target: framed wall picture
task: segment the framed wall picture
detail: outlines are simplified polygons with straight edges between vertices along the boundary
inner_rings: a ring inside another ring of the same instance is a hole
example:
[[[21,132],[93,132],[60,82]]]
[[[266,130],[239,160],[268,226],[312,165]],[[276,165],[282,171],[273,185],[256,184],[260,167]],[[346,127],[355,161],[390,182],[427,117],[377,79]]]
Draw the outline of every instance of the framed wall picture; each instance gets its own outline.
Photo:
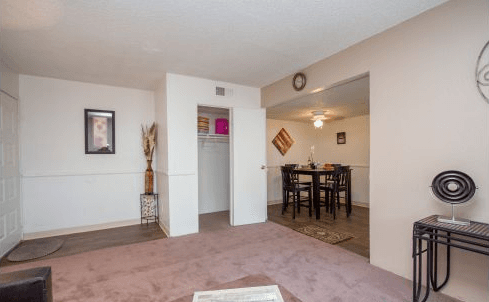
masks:
[[[85,131],[85,154],[115,154],[115,111],[111,111],[91,109],[84,109]]]
[[[337,144],[346,144],[346,133],[344,132],[341,132],[337,133]]]

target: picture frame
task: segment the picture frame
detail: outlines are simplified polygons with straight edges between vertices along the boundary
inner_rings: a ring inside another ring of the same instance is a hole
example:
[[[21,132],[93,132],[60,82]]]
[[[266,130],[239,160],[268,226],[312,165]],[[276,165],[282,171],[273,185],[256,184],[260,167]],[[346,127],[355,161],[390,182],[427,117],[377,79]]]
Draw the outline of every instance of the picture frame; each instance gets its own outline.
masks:
[[[346,144],[346,133],[344,132],[341,132],[337,133],[337,144]]]
[[[115,154],[115,111],[92,109],[84,109],[85,133],[85,154]]]

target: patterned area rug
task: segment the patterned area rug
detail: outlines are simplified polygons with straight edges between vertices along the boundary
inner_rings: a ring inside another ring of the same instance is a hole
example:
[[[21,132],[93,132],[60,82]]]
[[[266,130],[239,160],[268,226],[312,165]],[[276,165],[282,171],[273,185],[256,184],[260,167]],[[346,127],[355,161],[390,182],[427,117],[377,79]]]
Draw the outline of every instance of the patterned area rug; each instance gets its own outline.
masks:
[[[354,238],[354,236],[350,234],[331,231],[317,225],[305,225],[292,228],[296,231],[311,237],[318,239],[322,241],[333,245],[350,239]]]
[[[38,258],[43,257],[56,251],[62,247],[64,240],[60,239],[52,238],[43,238],[22,243],[8,255],[7,260],[14,262],[24,261]]]

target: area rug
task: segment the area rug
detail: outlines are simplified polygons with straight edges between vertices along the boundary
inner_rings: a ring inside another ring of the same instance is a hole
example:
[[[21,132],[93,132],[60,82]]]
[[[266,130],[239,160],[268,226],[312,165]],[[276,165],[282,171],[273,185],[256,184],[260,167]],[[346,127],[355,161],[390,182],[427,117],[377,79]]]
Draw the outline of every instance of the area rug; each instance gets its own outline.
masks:
[[[282,286],[269,277],[261,274],[255,275],[250,275],[240,279],[222,284],[209,288],[201,289],[204,291],[213,290],[230,289],[235,288],[254,287],[259,286],[278,285],[280,291],[284,302],[301,302],[301,300],[296,297],[292,294],[286,289]],[[191,294],[172,301],[173,302],[192,302],[193,298],[193,294]]]
[[[295,227],[292,228],[296,231],[306,235],[320,240],[327,243],[332,244],[337,244],[344,241],[354,238],[354,236],[350,234],[346,233],[342,233],[328,230],[320,226],[311,224],[312,225],[308,225]]]
[[[9,254],[7,258],[9,261],[16,262],[24,261],[43,257],[52,253],[53,253],[61,248],[65,240],[54,238],[43,238],[22,243]]]

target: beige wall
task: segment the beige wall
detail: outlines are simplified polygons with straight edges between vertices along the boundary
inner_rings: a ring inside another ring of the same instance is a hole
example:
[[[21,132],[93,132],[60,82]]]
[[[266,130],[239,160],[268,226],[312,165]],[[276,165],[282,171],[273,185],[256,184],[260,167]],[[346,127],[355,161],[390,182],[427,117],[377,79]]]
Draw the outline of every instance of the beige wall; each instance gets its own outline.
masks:
[[[316,131],[318,137],[315,146],[316,154],[314,159],[322,162],[326,162],[346,164],[368,166],[369,164],[369,116],[366,115],[325,123],[322,129]],[[337,132],[346,132],[346,144],[337,144]]]
[[[369,115],[364,115],[323,124],[325,126],[320,130],[316,131],[317,135],[315,143],[315,160],[320,162],[339,163],[346,165],[350,165],[352,169],[352,200],[354,203],[369,204],[369,170],[370,130],[369,132],[370,122]],[[346,132],[346,144],[337,144],[337,132]]]
[[[20,75],[20,153],[21,163],[20,167],[24,224],[24,236],[30,238],[96,228],[104,228],[108,225],[126,225],[140,222],[139,196],[144,188],[144,172],[146,165],[141,143],[141,124],[151,124],[155,118],[154,92],[149,91],[24,75]],[[84,142],[84,109],[115,110],[115,154],[85,154]]]
[[[296,164],[307,164],[308,157],[310,156],[310,147],[315,143],[317,134],[312,124],[280,120],[267,119],[267,192],[267,199],[269,202],[280,201],[282,200],[282,184],[280,166],[291,163]],[[274,138],[282,128],[286,129],[287,131],[295,141],[295,143],[287,152],[284,157],[272,143]]]
[[[262,105],[266,107],[293,99],[320,87],[326,87],[343,80],[366,72],[370,72],[370,169],[370,232],[371,264],[411,279],[411,242],[412,222],[432,214],[448,214],[451,209],[433,198],[429,186],[434,176],[441,171],[452,169],[462,170],[472,176],[479,188],[473,202],[457,209],[458,215],[489,223],[488,168],[488,106],[478,93],[475,86],[474,73],[477,56],[489,37],[489,0],[460,1],[449,2],[309,67],[304,70],[308,80],[306,90],[296,93],[291,86],[292,75],[262,89]],[[489,301],[488,274],[489,262],[487,257],[457,250],[453,253],[451,281],[443,292],[466,301]]]

